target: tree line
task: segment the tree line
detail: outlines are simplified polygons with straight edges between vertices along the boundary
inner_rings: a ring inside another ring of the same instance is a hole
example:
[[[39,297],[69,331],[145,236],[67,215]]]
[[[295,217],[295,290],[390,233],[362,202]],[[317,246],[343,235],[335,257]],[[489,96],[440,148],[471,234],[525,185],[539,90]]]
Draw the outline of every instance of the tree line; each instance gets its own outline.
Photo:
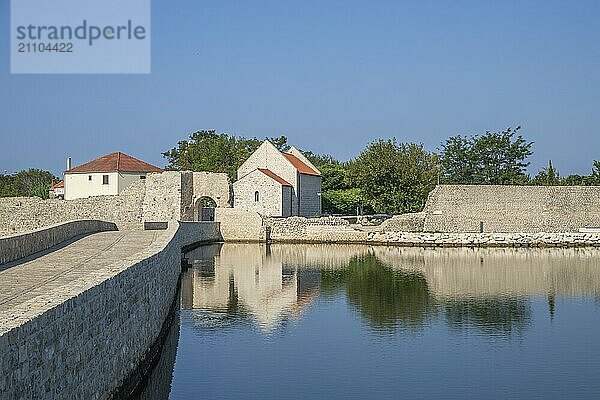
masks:
[[[530,176],[527,172],[533,144],[520,134],[520,126],[499,131],[468,136],[458,135],[452,136],[443,141],[438,152],[429,152],[420,144],[399,142],[395,139],[378,139],[368,144],[354,160],[340,161],[329,155],[318,154],[306,149],[302,151],[307,157],[322,173],[322,199],[324,212],[336,214],[354,214],[359,210],[365,213],[379,213],[394,214],[421,211],[429,193],[438,183],[445,184],[568,185],[600,185],[600,162],[594,161],[590,175],[570,175],[562,178],[551,162],[535,176]],[[237,169],[263,141],[255,137],[247,138],[204,130],[192,133],[187,140],[180,141],[177,146],[163,153],[168,162],[167,169],[221,172],[227,173],[232,181],[236,180]],[[289,147],[285,135],[268,139],[279,149],[283,151]]]
[[[36,196],[45,199],[49,197],[49,187],[60,180],[50,172],[39,169],[29,169],[23,170],[17,173],[13,174],[0,173],[0,197],[32,197]]]

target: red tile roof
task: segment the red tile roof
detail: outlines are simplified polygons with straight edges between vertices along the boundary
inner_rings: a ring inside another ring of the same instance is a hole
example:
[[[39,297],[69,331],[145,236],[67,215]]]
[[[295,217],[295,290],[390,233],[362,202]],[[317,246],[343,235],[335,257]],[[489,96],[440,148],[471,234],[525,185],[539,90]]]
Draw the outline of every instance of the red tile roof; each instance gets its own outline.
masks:
[[[67,173],[82,173],[105,172],[147,172],[162,172],[163,170],[159,168],[121,152],[114,152],[98,158],[65,171]]]
[[[320,176],[320,174],[293,154],[282,152],[283,156],[301,173],[311,175]]]
[[[60,181],[60,182],[54,184],[50,187],[50,191],[51,190],[59,188],[64,188],[64,181]]]
[[[271,171],[267,169],[258,168],[258,170],[284,186],[291,186],[288,182],[283,179]]]

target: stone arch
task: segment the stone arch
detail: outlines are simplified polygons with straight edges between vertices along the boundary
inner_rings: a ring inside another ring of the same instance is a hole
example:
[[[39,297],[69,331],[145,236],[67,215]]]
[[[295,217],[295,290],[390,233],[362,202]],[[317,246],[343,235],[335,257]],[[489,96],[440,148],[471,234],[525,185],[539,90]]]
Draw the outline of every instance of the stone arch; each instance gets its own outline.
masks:
[[[232,200],[231,191],[231,187],[227,173],[197,172],[193,172],[193,194],[192,192],[194,206],[198,198],[207,196],[215,201],[217,207],[231,207],[230,201]]]
[[[217,206],[217,202],[213,198],[209,196],[201,196],[195,200],[194,205],[194,221],[214,221],[214,210]]]

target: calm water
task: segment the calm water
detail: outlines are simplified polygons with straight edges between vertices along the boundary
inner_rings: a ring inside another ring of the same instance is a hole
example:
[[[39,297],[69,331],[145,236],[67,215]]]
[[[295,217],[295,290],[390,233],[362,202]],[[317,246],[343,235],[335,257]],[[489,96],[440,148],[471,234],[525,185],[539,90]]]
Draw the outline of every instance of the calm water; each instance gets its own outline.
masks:
[[[418,249],[332,245],[277,245],[229,244],[200,247],[188,255],[193,266],[182,277],[181,308],[143,397],[179,399],[206,398],[302,399],[473,398],[600,398],[600,347],[598,339],[600,324],[600,251],[585,249],[520,250]]]

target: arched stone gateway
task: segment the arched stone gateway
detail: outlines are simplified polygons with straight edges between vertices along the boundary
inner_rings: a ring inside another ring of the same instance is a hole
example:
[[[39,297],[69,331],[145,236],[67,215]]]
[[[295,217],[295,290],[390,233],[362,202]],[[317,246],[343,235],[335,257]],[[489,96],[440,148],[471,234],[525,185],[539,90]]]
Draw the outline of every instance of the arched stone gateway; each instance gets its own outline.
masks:
[[[203,197],[210,197],[215,203],[215,207],[231,207],[231,192],[228,176],[224,173],[200,172],[193,172],[193,204],[196,204],[197,200]]]
[[[194,206],[194,221],[214,221],[215,211],[214,211],[217,206],[217,202],[212,198],[208,196],[202,196],[195,201]]]

